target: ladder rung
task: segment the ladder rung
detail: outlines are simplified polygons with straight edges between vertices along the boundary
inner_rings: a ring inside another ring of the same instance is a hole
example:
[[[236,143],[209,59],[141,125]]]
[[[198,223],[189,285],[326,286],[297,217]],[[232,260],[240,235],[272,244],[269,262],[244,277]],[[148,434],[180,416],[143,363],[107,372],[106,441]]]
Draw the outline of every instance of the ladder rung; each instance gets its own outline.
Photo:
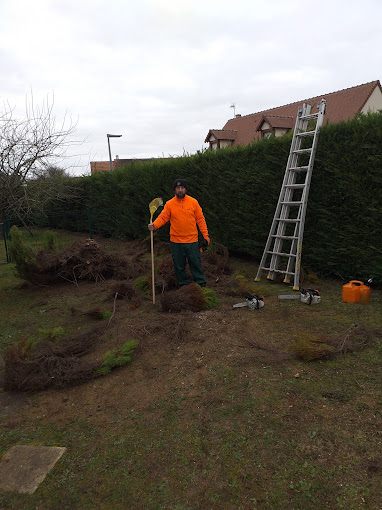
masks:
[[[275,221],[278,221],[288,223],[295,223],[300,221],[300,219],[298,218],[294,219],[290,218],[286,219],[288,218],[276,218]]]
[[[318,113],[308,114],[310,115],[302,116],[301,115],[300,120],[307,120],[314,119],[318,118],[319,112]]]
[[[300,201],[282,201],[279,203],[283,205],[294,206],[298,206],[302,204],[304,202]]]
[[[285,253],[281,252],[267,251],[265,252],[272,255],[273,255],[289,257],[297,257],[297,255],[295,254]]]
[[[305,187],[305,183],[300,183],[302,184],[288,184],[284,185],[284,187],[289,188],[297,189],[301,189]]]
[[[272,271],[276,273],[279,273],[292,275],[296,274],[293,272],[280,270],[274,269],[272,269],[268,267],[261,267],[262,270],[267,271]]]
[[[294,171],[304,171],[308,170],[309,167],[307,166],[301,166],[299,167],[293,167],[289,168],[289,170]]]
[[[270,236],[272,237],[285,240],[295,240],[299,238],[295,236],[289,236],[273,234]]]
[[[307,153],[312,151],[312,148],[304,148],[306,149],[301,149],[292,151],[294,155],[295,154],[300,154]]]
[[[314,136],[315,132],[316,131],[305,131],[307,132],[296,133],[296,136],[299,137]]]

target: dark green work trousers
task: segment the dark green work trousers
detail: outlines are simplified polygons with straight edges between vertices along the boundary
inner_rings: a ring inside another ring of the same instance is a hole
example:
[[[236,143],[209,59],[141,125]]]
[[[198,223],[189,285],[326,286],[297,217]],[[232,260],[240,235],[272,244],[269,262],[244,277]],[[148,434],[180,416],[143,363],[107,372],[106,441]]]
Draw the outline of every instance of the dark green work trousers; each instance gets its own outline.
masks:
[[[190,243],[177,243],[171,242],[171,249],[175,272],[179,285],[181,286],[190,284],[190,281],[186,273],[186,259],[188,262],[190,270],[195,283],[199,284],[205,284],[206,280],[201,265],[201,260],[198,242]]]

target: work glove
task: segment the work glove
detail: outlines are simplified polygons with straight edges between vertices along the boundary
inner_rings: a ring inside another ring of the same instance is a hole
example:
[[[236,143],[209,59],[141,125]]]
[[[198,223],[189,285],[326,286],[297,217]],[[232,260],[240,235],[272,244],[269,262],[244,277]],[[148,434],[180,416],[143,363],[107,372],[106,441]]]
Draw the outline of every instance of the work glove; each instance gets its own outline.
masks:
[[[206,250],[208,246],[209,242],[204,238],[202,238],[199,242],[199,248],[201,252]]]

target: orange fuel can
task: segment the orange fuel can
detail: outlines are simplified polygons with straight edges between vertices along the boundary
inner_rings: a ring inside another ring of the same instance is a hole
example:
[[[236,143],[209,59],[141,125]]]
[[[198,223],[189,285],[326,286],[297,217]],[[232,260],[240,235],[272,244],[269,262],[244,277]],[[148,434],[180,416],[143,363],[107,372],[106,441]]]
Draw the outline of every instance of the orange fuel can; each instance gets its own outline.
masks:
[[[369,304],[370,300],[370,288],[361,281],[353,280],[343,286],[342,291],[342,301],[348,303],[356,303]]]

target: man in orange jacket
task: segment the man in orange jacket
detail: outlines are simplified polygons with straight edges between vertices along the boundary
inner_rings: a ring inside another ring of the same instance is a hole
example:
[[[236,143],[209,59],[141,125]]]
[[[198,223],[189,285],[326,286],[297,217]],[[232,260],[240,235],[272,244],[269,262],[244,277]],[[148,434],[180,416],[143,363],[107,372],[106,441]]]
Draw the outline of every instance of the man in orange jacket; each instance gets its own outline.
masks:
[[[198,227],[204,239],[203,245],[208,245],[210,241],[206,222],[201,208],[197,200],[187,194],[187,182],[183,179],[177,179],[174,183],[175,196],[166,203],[163,210],[154,222],[148,225],[148,229],[151,231],[157,230],[170,220],[170,239],[171,249],[175,272],[178,282],[180,286],[188,285],[190,281],[186,273],[186,260],[188,260],[189,267],[194,280],[198,284],[202,286],[206,286],[206,280],[202,269],[198,239]]]

